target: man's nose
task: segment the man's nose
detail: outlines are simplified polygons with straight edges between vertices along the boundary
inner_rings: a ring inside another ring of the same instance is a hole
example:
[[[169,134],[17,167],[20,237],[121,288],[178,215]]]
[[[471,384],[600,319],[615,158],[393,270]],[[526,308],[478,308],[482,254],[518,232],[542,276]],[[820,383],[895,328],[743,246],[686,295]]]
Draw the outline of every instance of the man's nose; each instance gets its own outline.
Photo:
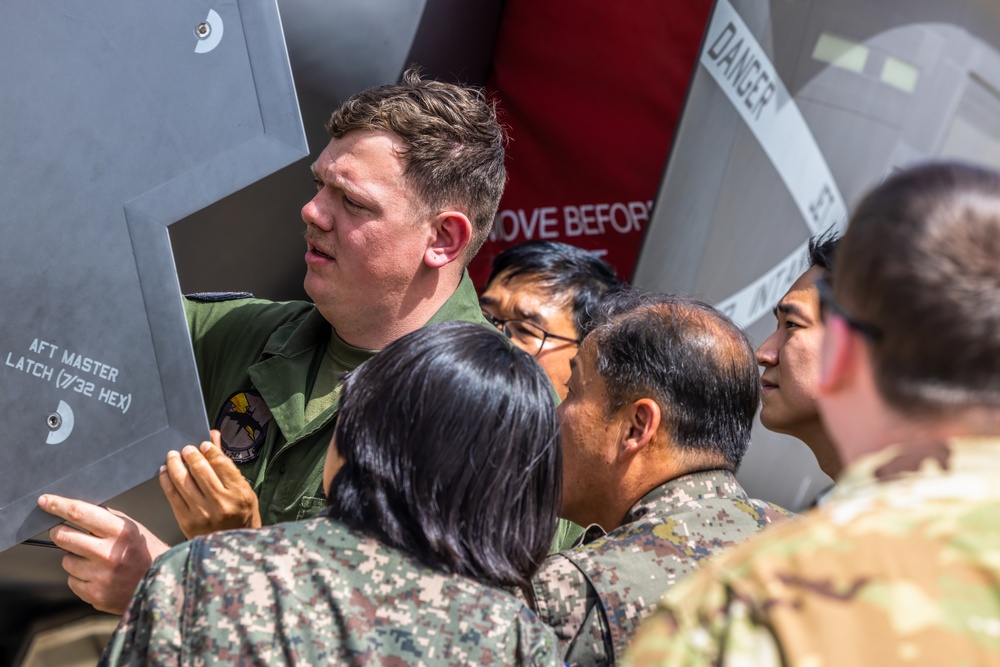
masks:
[[[331,226],[323,212],[323,208],[318,200],[322,193],[318,193],[301,208],[301,218],[306,225],[314,226],[328,232]]]
[[[767,367],[777,365],[779,354],[778,336],[779,332],[775,331],[756,349],[755,356],[758,364]]]

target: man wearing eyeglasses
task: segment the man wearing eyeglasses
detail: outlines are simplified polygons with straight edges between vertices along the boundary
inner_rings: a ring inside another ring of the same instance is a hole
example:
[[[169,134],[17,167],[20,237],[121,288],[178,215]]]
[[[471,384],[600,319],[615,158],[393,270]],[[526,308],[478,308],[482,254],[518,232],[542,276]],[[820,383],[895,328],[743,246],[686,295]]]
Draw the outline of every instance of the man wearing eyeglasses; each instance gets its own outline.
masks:
[[[859,205],[838,248],[833,285],[818,283],[826,325],[818,400],[823,419],[846,467],[837,486],[821,507],[799,520],[732,551],[671,592],[636,637],[628,665],[721,664],[788,665],[1000,665],[1000,552],[997,527],[1000,502],[1000,173],[958,163],[932,163],[896,173],[870,193]]]
[[[532,241],[508,248],[494,259],[490,278],[480,299],[483,315],[522,349],[534,356],[546,372],[561,400],[566,394],[566,383],[570,375],[570,361],[576,353],[579,343],[592,327],[593,318],[601,299],[607,294],[622,287],[611,266],[592,254],[568,244],[545,241]]]
[[[494,259],[488,285],[479,299],[483,316],[506,335],[516,345],[535,357],[548,376],[560,400],[566,397],[571,362],[583,338],[593,327],[593,320],[602,299],[608,294],[622,289],[623,285],[608,264],[591,253],[567,244],[547,241],[530,241],[504,250]],[[563,519],[559,524],[553,544],[553,552],[572,547],[583,532],[582,527]]]

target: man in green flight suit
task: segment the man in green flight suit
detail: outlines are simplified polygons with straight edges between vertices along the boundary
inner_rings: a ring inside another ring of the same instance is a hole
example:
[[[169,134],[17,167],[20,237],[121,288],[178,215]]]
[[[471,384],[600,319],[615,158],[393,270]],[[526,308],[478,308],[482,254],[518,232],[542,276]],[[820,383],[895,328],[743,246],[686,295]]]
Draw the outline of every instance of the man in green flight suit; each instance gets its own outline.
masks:
[[[212,442],[170,453],[159,478],[187,537],[226,528],[251,527],[308,517],[325,504],[322,485],[324,460],[334,426],[340,374],[355,367],[389,343],[425,325],[452,319],[485,323],[465,267],[488,236],[505,183],[504,138],[493,109],[477,91],[421,78],[415,70],[406,72],[401,83],[373,88],[355,95],[334,112],[327,125],[332,140],[311,167],[318,193],[302,209],[307,249],[305,288],[313,302],[276,303],[246,298],[195,298],[188,301],[188,317],[209,418],[219,433]],[[62,524],[51,531],[51,539],[67,553],[63,561],[72,591],[98,609],[122,614],[141,576],[167,545],[141,525],[122,514],[76,500],[46,494],[38,505],[88,532]]]

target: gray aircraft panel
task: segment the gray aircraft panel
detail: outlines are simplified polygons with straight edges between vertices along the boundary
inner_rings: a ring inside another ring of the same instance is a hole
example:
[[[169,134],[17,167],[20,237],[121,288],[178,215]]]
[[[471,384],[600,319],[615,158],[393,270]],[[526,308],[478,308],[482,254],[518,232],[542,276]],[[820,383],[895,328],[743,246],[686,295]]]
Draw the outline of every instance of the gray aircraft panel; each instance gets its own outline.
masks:
[[[0,384],[4,430],[0,450],[5,461],[0,488],[0,551],[56,523],[34,505],[43,490],[101,502],[155,475],[167,449],[205,438],[207,425],[166,226],[308,153],[275,3],[194,2],[111,4],[66,0],[44,3],[8,2],[0,10],[0,60],[13,65],[0,69],[0,142],[0,274],[5,288],[1,298],[4,316],[0,336]]]
[[[485,85],[499,23],[502,0],[379,0],[342,0],[324,4],[309,0],[280,0],[282,21],[307,136],[315,157],[330,139],[323,126],[331,111],[349,96],[368,87],[396,81],[407,66],[416,62],[430,78]],[[281,300],[307,297],[302,289],[304,244],[299,233],[303,226],[298,210],[315,194],[307,160],[302,160],[170,227],[181,284],[185,291],[231,290],[250,291],[262,297]],[[270,261],[254,265],[241,258],[258,255],[265,248]],[[217,248],[226,246],[230,251],[220,255]]]
[[[484,85],[499,24],[501,0],[421,0],[339,1],[335,3],[318,3],[307,0],[279,0],[289,59],[309,144],[316,155],[328,141],[323,125],[331,110],[349,95],[369,86],[394,81],[409,63],[420,63],[429,77]],[[190,215],[168,228],[183,291],[244,290],[275,300],[304,298],[300,207],[315,193],[306,157]],[[4,648],[26,632],[27,621],[45,610],[52,611],[80,603],[67,587],[59,550],[20,545],[0,553],[0,664],[4,664]],[[107,505],[127,512],[169,544],[184,540],[155,478],[108,501]],[[0,97],[0,110],[7,101]]]
[[[719,305],[745,327],[758,345],[774,328],[771,309],[806,265],[805,243],[812,234],[846,223],[846,214],[862,194],[894,169],[937,156],[952,156],[1000,167],[1000,54],[993,45],[1000,44],[1000,6],[992,0],[965,0],[945,3],[932,0],[717,0],[706,34],[633,280],[641,288],[694,293]],[[740,478],[750,491],[796,509],[829,483],[802,444],[758,427]],[[789,459],[789,451],[796,446],[802,455]]]

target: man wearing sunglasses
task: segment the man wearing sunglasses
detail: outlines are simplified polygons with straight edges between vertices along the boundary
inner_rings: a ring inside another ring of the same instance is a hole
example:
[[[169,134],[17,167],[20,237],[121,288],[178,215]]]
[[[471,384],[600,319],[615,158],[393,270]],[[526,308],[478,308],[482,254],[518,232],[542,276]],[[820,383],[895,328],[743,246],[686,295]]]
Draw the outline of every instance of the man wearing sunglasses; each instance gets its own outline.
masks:
[[[980,665],[1000,663],[1000,566],[997,523],[1000,503],[1000,173],[959,163],[932,163],[896,173],[862,200],[837,251],[833,285],[818,283],[826,325],[818,399],[821,414],[846,468],[825,504],[802,519],[732,551],[668,594],[659,610],[639,632],[630,655],[632,665],[713,664],[795,665]]]

